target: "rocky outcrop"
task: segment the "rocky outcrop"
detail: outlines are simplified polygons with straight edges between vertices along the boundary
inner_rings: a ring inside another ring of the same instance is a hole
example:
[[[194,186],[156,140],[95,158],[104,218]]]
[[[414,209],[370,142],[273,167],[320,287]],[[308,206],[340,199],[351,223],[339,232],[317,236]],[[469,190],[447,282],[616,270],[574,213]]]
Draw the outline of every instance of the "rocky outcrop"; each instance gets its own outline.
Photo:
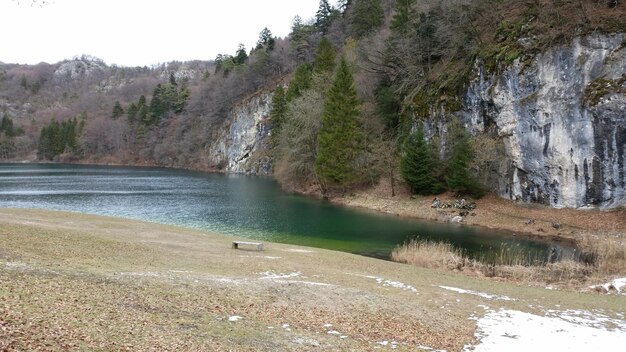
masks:
[[[107,67],[106,63],[100,59],[91,56],[83,55],[82,57],[64,61],[59,64],[53,75],[53,82],[57,83],[75,80],[79,78],[92,75],[96,73],[103,73]]]
[[[493,186],[501,196],[531,202],[537,202],[557,207],[575,207],[594,206],[609,208],[626,204],[626,36],[622,34],[610,35],[594,35],[574,40],[571,44],[553,48],[537,56],[530,63],[518,61],[501,74],[490,74],[478,63],[476,69],[476,78],[467,89],[464,99],[464,109],[459,113],[465,127],[473,133],[491,131],[497,134],[504,144],[506,162],[499,172],[499,184]]]
[[[272,171],[272,161],[270,155],[270,138],[271,132],[270,117],[272,93],[261,93],[240,103],[232,109],[220,128],[217,128],[209,150],[209,158],[214,166],[228,172],[262,175],[270,175]]]

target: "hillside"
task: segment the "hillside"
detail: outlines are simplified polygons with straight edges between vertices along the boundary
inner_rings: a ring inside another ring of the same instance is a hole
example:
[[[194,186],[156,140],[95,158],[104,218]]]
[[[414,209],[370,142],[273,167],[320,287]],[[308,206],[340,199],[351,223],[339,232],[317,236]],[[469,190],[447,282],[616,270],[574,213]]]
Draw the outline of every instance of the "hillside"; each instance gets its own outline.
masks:
[[[480,351],[566,349],[570,351],[587,351],[590,345],[600,349],[613,349],[622,343],[626,332],[624,296],[600,295],[590,289],[580,292],[521,286],[469,277],[460,274],[421,268],[320,249],[268,243],[263,252],[230,249],[232,238],[168,226],[120,219],[44,211],[3,209],[0,215],[0,350],[47,350],[294,351],[357,351],[374,350],[427,351],[436,350],[459,351],[465,347]]]
[[[569,1],[460,0],[451,2],[424,0],[357,0],[339,2],[335,8],[323,0],[313,20],[294,19],[290,36],[276,39],[266,27],[250,50],[243,45],[233,54],[220,54],[211,62],[173,62],[151,67],[114,67],[94,57],[82,57],[53,64],[24,65],[0,64],[0,160],[43,160],[164,166],[274,175],[285,189],[331,196],[344,195],[353,190],[376,186],[382,179],[393,187],[429,195],[446,190],[478,197],[486,190],[508,199],[557,207],[587,207],[614,208],[626,205],[626,123],[623,118],[626,107],[626,36],[626,4],[622,1],[591,0]],[[338,131],[334,126],[353,126]]]

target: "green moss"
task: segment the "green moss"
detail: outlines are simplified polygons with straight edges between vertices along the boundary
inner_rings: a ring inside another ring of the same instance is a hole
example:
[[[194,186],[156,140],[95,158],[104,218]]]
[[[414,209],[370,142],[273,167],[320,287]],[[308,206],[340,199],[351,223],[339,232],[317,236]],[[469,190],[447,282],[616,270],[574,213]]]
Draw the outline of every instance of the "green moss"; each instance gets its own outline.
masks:
[[[597,79],[590,83],[586,88],[583,95],[583,104],[589,107],[595,106],[600,102],[601,98],[609,94],[615,93],[619,93],[626,94],[626,75],[622,75],[619,79],[611,80],[607,79],[603,77]]]

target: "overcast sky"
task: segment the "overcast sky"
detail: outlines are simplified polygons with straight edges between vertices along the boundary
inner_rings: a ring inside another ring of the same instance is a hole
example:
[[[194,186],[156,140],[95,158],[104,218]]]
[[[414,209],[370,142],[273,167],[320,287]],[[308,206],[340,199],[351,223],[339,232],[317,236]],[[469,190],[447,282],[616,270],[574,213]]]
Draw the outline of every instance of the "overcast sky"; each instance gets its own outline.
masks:
[[[94,0],[52,0],[45,6],[31,6],[32,0],[0,0],[0,28],[1,38],[0,61],[6,63],[35,64],[41,62],[53,63],[84,54],[95,56],[110,64],[125,66],[143,66],[171,61],[204,60],[214,59],[218,53],[234,54],[239,43],[243,43],[248,50],[255,44],[262,29],[267,26],[275,36],[284,37],[289,33],[292,20],[298,14],[305,20],[313,17],[319,5],[319,0]]]

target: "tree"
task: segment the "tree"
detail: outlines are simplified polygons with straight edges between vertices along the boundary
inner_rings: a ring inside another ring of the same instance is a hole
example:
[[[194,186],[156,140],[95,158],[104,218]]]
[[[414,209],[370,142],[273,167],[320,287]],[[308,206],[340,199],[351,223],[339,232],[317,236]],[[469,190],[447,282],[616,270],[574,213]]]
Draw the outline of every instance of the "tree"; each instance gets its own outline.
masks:
[[[0,133],[4,132],[5,136],[8,137],[12,137],[16,134],[13,125],[13,121],[9,117],[7,113],[4,113],[2,120],[0,122]]]
[[[248,56],[244,44],[239,44],[235,57],[233,59],[234,64],[237,65],[241,65],[245,63],[248,58]]]
[[[448,188],[452,191],[462,194],[467,194],[476,197],[480,197],[484,194],[484,190],[480,186],[476,180],[471,174],[469,168],[470,163],[473,158],[473,151],[469,137],[460,127],[454,137],[454,144],[452,148],[452,153],[448,165],[448,174],[445,178]]]
[[[310,88],[312,83],[312,73],[311,68],[309,64],[300,64],[296,69],[294,76],[289,85],[288,89],[286,93],[286,100],[290,101],[300,96],[303,92],[305,90]]]
[[[359,0],[354,2],[352,7],[351,28],[352,35],[357,38],[361,38],[377,30],[384,22],[384,11],[380,0]]]
[[[404,149],[404,154],[401,159],[400,167],[402,176],[411,189],[413,193],[422,194],[429,194],[436,193],[439,189],[437,180],[435,175],[436,169],[436,162],[430,146],[425,140],[423,130],[420,125],[415,133],[411,134],[405,142]]]
[[[118,118],[124,114],[124,111],[119,101],[116,101],[113,108],[111,116],[112,119],[116,119]]]
[[[315,25],[316,30],[320,33],[325,34],[327,30],[330,25],[332,12],[332,8],[329,4],[327,0],[320,0],[319,7],[316,13],[315,20],[316,18]]]
[[[281,131],[281,128],[286,116],[287,110],[287,106],[286,93],[283,87],[279,85],[275,90],[272,99],[272,105],[270,115],[270,119],[272,127],[272,140],[274,144],[276,144]]]
[[[359,101],[355,87],[352,74],[345,59],[342,58],[331,87],[327,94],[322,117],[322,126],[318,138],[319,149],[315,164],[315,169],[323,191],[336,186],[345,191],[346,187],[355,184],[359,179],[359,173],[358,162],[364,150],[363,140],[364,136],[360,122]]]
[[[270,30],[266,27],[260,32],[259,38],[256,45],[256,49],[258,50],[264,48],[265,48],[269,51],[270,51],[274,50],[275,40]]]
[[[335,59],[336,53],[334,48],[329,40],[324,36],[320,41],[317,47],[315,60],[314,67],[314,72],[317,73],[332,72],[335,66]]]
[[[395,13],[392,19],[390,27],[392,31],[396,32],[400,34],[404,34],[408,32],[411,23],[411,19],[414,15],[413,7],[417,0],[396,0]]]

